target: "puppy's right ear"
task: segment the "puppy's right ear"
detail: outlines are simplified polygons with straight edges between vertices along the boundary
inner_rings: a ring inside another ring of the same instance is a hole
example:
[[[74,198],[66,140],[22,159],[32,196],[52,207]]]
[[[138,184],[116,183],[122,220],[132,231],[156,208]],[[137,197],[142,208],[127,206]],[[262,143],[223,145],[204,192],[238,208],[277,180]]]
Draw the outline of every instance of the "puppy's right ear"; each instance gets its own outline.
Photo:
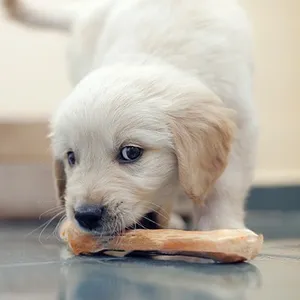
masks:
[[[175,152],[178,160],[179,178],[181,184],[184,190],[191,200],[199,204],[202,204],[216,181],[221,175],[227,165],[235,130],[234,113],[232,110],[226,108],[218,97],[206,87],[203,86],[191,95],[184,95],[174,102],[172,106],[168,109],[169,123],[173,136]]]
[[[66,180],[66,176],[64,168],[64,164],[62,160],[58,160],[58,159],[54,161],[54,172],[56,187],[57,192],[59,201],[59,204],[63,206],[65,205],[65,198]]]

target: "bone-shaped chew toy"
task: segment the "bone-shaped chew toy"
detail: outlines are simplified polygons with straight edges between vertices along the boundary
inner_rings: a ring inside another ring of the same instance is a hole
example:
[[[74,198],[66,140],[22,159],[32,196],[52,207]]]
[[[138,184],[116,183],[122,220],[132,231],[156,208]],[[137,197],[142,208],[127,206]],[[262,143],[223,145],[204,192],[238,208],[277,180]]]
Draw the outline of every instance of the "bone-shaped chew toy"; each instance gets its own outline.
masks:
[[[246,229],[237,229],[206,231],[186,231],[165,229],[157,230],[133,230],[126,233],[104,243],[98,237],[80,231],[78,227],[70,221],[66,220],[62,225],[60,229],[60,236],[69,246],[72,251],[75,255],[86,254],[91,254],[107,250],[124,251],[140,251],[153,252],[170,255],[182,255],[208,258],[219,262],[228,263],[241,262],[254,259],[260,251],[263,243],[263,236],[256,234],[250,230]]]

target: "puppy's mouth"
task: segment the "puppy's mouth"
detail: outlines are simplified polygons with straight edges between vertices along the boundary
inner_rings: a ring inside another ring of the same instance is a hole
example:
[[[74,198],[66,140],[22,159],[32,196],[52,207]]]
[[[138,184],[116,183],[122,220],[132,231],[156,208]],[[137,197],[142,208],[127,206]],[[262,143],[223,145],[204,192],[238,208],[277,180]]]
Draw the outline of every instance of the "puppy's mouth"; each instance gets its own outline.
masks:
[[[158,222],[157,213],[153,212],[150,212],[145,215],[137,222],[128,227],[125,228],[126,232],[127,231],[138,229],[148,229],[152,230],[157,229],[161,229],[161,227]]]

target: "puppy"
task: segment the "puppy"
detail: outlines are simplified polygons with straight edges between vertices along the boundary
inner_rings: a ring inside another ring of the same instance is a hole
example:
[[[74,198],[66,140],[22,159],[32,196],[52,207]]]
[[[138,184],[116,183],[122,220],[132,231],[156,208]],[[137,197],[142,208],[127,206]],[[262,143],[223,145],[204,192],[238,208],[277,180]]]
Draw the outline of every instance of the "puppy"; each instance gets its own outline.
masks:
[[[73,219],[85,230],[95,234],[113,236],[128,229],[141,228],[164,228],[172,225],[172,206],[177,201],[194,201],[193,213],[196,227],[201,230],[244,227],[244,203],[252,181],[255,159],[257,136],[257,126],[252,100],[252,76],[251,31],[245,13],[235,0],[109,0],[69,3],[63,7],[46,7],[38,1],[5,0],[5,6],[12,17],[27,24],[58,28],[70,32],[72,36],[69,48],[70,75],[75,87],[69,97],[62,102],[51,123],[51,137],[55,163],[55,171],[59,197],[66,208],[68,218]]]

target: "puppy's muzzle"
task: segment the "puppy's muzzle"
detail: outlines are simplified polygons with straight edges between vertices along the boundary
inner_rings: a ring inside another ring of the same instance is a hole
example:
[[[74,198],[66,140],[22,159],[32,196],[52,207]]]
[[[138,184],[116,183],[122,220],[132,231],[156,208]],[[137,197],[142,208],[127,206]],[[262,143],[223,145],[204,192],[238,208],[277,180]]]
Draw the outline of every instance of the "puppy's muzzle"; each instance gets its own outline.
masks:
[[[111,225],[111,221],[112,222],[108,212],[105,206],[99,205],[83,205],[75,209],[74,215],[75,219],[80,227],[84,230],[89,232],[98,233],[105,232],[106,235],[113,235],[117,233],[115,232],[107,231],[103,228],[111,228],[116,227]],[[160,227],[157,220],[157,214],[154,212],[149,212],[138,221],[123,229],[124,231],[128,230],[141,229],[159,229]]]

